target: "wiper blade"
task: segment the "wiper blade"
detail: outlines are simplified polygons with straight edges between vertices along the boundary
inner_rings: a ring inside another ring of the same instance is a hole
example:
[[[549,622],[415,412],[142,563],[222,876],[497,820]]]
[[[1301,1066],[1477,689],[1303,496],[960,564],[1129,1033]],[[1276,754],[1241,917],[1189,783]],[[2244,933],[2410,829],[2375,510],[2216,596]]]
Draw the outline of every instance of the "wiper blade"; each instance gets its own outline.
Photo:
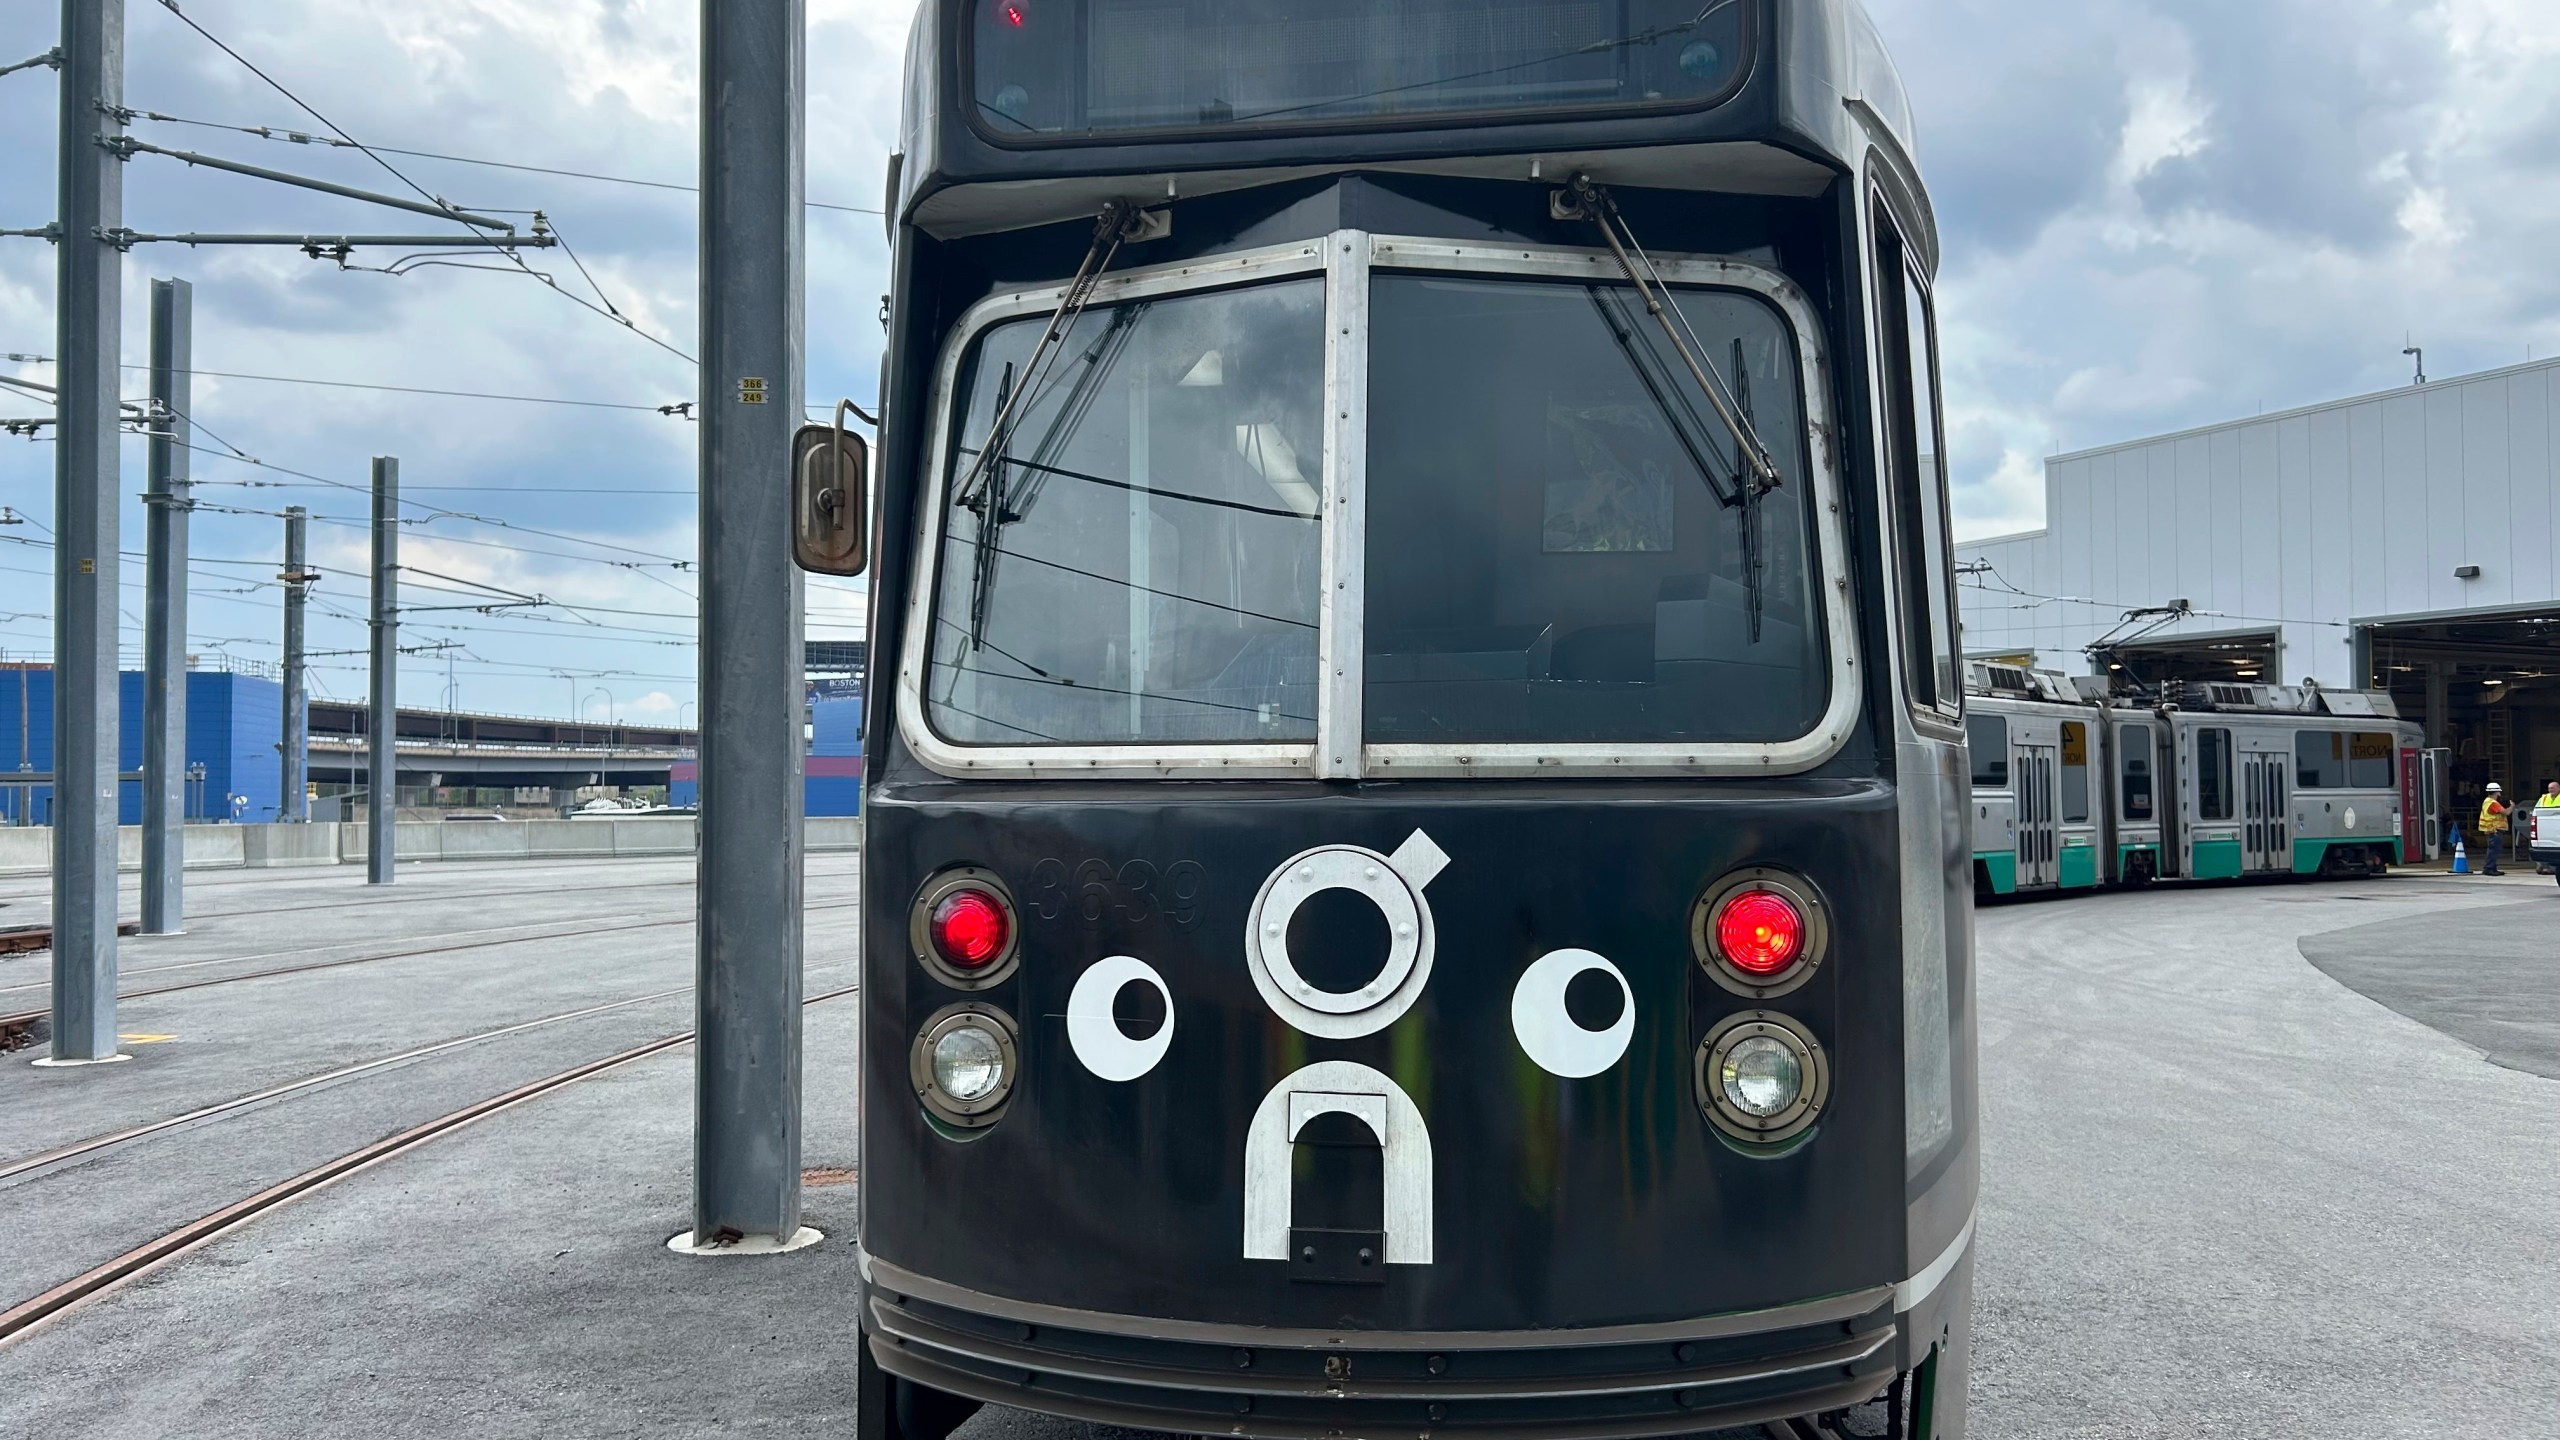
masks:
[[[1161,212],[1152,216],[1125,199],[1107,203],[1098,214],[1093,240],[1023,370],[1022,382],[1000,405],[978,457],[953,492],[954,504],[975,508],[993,459],[1009,448],[1010,434],[1025,397],[1038,391],[1061,350],[1065,338],[1090,301],[1093,291],[1123,244],[1164,234]]]
[[[1760,505],[1767,488],[1751,482],[1737,465],[1729,477],[1710,457],[1692,430],[1703,424],[1686,395],[1674,392],[1658,357],[1640,344],[1631,321],[1620,312],[1621,297],[1600,285],[1586,287],[1598,314],[1689,460],[1722,507],[1735,511],[1750,643],[1761,640],[1764,610],[1764,565]],[[1736,377],[1736,409],[1746,426],[1754,421],[1748,372],[1740,338],[1735,339],[1731,358]]]
[[[1668,288],[1657,268],[1627,228],[1611,194],[1585,175],[1576,175],[1568,188],[1552,194],[1550,212],[1557,219],[1584,219],[1595,223],[1626,277],[1659,324],[1694,381],[1728,431],[1740,459],[1753,478],[1748,488],[1761,491],[1777,488],[1783,481],[1769,452],[1723,378],[1708,359],[1684,313],[1668,297]]]

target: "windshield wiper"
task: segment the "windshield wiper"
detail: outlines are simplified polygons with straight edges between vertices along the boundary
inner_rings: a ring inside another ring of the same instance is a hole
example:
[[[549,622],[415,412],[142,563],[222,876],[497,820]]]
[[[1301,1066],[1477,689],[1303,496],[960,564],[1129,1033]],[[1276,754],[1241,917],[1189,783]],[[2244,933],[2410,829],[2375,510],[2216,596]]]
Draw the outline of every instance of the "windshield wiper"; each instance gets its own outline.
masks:
[[[1169,219],[1161,212],[1146,212],[1126,200],[1113,200],[1099,211],[1092,241],[1027,361],[1018,370],[1009,361],[1000,380],[995,413],[987,438],[952,491],[951,505],[973,511],[978,520],[972,560],[969,641],[972,649],[984,643],[999,539],[1003,526],[1019,519],[1039,489],[1041,477],[1035,473],[1016,504],[1007,505],[1006,468],[1013,458],[1007,453],[1023,413],[1042,395],[1068,335],[1081,318],[1099,282],[1123,244],[1161,237],[1169,231]],[[1086,367],[1069,398],[1043,438],[1036,459],[1051,459],[1088,410],[1099,379],[1125,342],[1132,311],[1115,314],[1110,331],[1085,355]]]
[[[1105,377],[1112,372],[1146,306],[1140,302],[1114,310],[1104,334],[1085,350],[1073,384],[1028,460],[1008,454],[980,452],[974,459],[973,470],[982,470],[987,479],[974,498],[954,501],[978,517],[972,561],[970,645],[984,645],[1003,528],[1025,519],[1054,468],[1051,463],[1065,447],[1089,411]],[[1025,411],[1040,401],[1037,395],[1024,399],[1028,378],[1018,379],[1015,367],[1008,362],[999,381],[998,411]],[[1018,468],[1026,472],[1018,491],[1013,486],[1011,472]]]
[[[1669,298],[1667,282],[1627,227],[1610,193],[1585,175],[1576,175],[1568,188],[1552,193],[1550,211],[1555,219],[1585,219],[1596,225],[1628,280],[1662,329],[1697,386],[1726,427],[1743,466],[1751,472],[1750,489],[1762,491],[1777,488],[1783,480],[1749,417],[1737,404],[1730,388],[1708,359],[1685,315]]]
[[[974,509],[994,459],[1006,452],[1017,413],[1027,396],[1041,389],[1067,335],[1089,303],[1094,290],[1123,244],[1155,238],[1169,232],[1169,222],[1162,212],[1146,212],[1124,199],[1107,203],[1097,216],[1094,235],[1083,261],[1064,291],[1043,334],[1023,368],[1022,381],[999,405],[986,441],[973,464],[953,491],[953,503]]]
[[[1704,426],[1686,392],[1675,388],[1659,357],[1641,344],[1631,320],[1622,313],[1622,297],[1600,285],[1586,286],[1594,307],[1683,451],[1721,507],[1735,512],[1750,642],[1757,644],[1761,637],[1764,596],[1760,504],[1766,488],[1751,482],[1738,463],[1728,476],[1692,431]],[[1754,419],[1742,341],[1735,339],[1732,362],[1737,378],[1736,410],[1746,425]]]

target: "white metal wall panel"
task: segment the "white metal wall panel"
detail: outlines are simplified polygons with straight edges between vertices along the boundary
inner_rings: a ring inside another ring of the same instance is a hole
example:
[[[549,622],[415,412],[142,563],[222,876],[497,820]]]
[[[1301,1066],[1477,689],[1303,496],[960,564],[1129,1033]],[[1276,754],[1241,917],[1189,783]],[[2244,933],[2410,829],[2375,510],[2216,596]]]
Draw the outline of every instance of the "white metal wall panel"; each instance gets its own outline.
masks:
[[[2333,411],[2307,417],[2311,428],[2311,465],[2305,511],[2288,517],[2288,524],[2307,523],[2313,539],[2313,617],[2345,616],[2353,608],[2352,576],[2356,546],[2345,500],[2350,495],[2354,453],[2353,420],[2349,412]]]
[[[2274,506],[2271,520],[2280,557],[2281,574],[2272,615],[2309,617],[2319,614],[2313,591],[2313,530],[2308,523],[2285,524],[2285,516],[2308,517],[2311,509],[2311,421],[2298,416],[2279,421],[2274,428],[2277,483],[2273,490]]]
[[[2560,517],[2555,517],[2555,486],[2551,479],[2560,472],[2553,455],[2560,436],[2555,434],[2554,416],[2560,414],[2560,369],[2544,377],[2522,374],[2509,378],[2509,487],[2515,592],[2518,596],[2560,595]]]
[[[2350,603],[2358,613],[2382,613],[2395,609],[2387,588],[2393,563],[2400,562],[2413,578],[2424,558],[2424,512],[2406,512],[2398,535],[2368,519],[2387,513],[2383,492],[2385,473],[2392,470],[2394,432],[2414,437],[2414,417],[2423,411],[2414,401],[2396,398],[2384,404],[2350,411],[2351,500],[2347,511],[2355,563],[2350,574]],[[2410,442],[2397,472],[2416,505],[2424,505],[2424,474],[2421,448]],[[2405,412],[2395,427],[2391,411],[2395,406]]]
[[[2504,377],[2465,384],[2460,393],[2463,518],[2460,532],[2452,537],[2453,563],[2440,567],[2442,578],[2429,577],[2446,597],[2440,608],[2460,608],[2466,591],[2481,583],[2452,578],[2452,565],[2479,564],[2485,580],[2490,574],[2513,575],[2515,539],[2511,526],[2509,443],[2509,387]]]
[[[2560,602],[2560,359],[2056,458],[2048,462],[2048,529],[1959,547],[1961,559],[1990,559],[2007,582],[2037,599],[2006,594],[1995,581],[1964,586],[1969,651],[2038,649],[2045,663],[2080,670],[2080,647],[2114,624],[2121,609],[2186,597],[2207,612],[2169,632],[2230,631],[2281,619],[2287,648],[2282,678],[2351,683],[2351,622],[2400,615]],[[2456,580],[2455,567],[2477,564],[2479,580]]]
[[[2425,517],[2426,557],[2413,576],[2395,572],[2395,581],[2419,580],[2416,603],[2403,603],[2396,583],[2392,602],[2396,611],[2431,611],[2455,608],[2462,604],[2461,583],[2453,577],[2454,567],[2466,563],[2467,525],[2465,443],[2465,385],[2434,386],[2420,393],[2424,417],[2419,437],[2428,479]]]

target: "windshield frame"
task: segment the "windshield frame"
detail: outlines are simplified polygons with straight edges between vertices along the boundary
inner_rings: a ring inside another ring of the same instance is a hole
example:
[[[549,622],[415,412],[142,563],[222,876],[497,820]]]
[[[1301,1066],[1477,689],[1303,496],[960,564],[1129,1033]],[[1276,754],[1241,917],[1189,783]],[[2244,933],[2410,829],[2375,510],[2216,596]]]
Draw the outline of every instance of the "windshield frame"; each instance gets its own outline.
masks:
[[[1827,705],[1809,732],[1778,742],[1459,743],[1372,745],[1363,742],[1367,414],[1370,278],[1376,269],[1465,276],[1624,281],[1606,250],[1470,245],[1344,230],[1324,238],[1107,276],[1095,288],[1091,306],[1217,290],[1321,272],[1325,286],[1324,442],[1321,459],[1320,690],[1314,742],[985,745],[951,740],[933,728],[923,690],[940,592],[951,459],[961,417],[953,412],[964,361],[983,334],[997,323],[1051,313],[1065,291],[1059,284],[1002,292],[970,306],[948,335],[937,363],[918,511],[917,564],[910,578],[895,700],[901,739],[928,769],[948,777],[1163,778],[1445,778],[1545,776],[1764,776],[1800,773],[1826,762],[1848,742],[1861,706],[1860,655],[1849,605],[1848,554],[1829,371],[1819,319],[1803,289],[1770,268],[1729,259],[1656,255],[1663,281],[1673,286],[1723,288],[1754,296],[1778,310],[1796,350],[1813,523],[1808,531],[1828,670]]]

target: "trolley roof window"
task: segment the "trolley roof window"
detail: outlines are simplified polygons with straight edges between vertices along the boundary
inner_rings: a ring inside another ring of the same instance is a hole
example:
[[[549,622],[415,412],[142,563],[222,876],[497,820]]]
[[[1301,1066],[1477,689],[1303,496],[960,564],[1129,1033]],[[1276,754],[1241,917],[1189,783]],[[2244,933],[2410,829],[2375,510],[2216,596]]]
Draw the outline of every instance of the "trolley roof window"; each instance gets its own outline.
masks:
[[[1715,105],[1734,94],[1748,71],[1754,5],[1747,0],[1227,0],[978,0],[965,57],[976,130],[1000,146],[1099,136],[1298,129],[1467,116],[1609,114]]]

